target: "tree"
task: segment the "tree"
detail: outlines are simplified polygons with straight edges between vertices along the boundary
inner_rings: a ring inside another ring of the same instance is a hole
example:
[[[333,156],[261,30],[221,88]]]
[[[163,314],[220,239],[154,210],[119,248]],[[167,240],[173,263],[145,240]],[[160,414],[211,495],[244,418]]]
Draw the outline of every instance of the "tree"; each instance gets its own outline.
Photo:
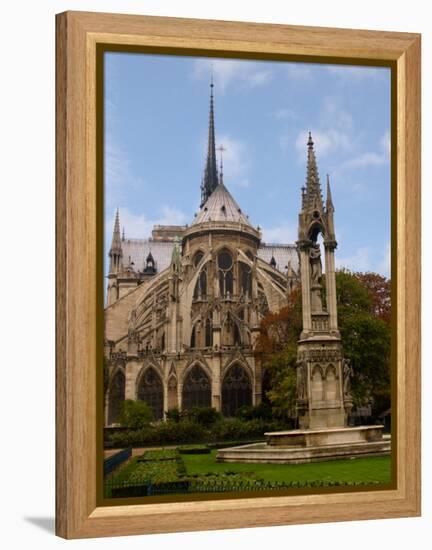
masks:
[[[352,273],[346,270],[338,270],[336,274],[336,288],[338,304],[338,321],[342,339],[344,357],[350,359],[354,372],[352,383],[352,389],[354,404],[360,405],[372,400],[374,413],[378,413],[390,406],[390,368],[391,334],[390,320],[391,316],[390,289],[390,281],[376,274]]]
[[[302,328],[301,297],[300,289],[296,289],[288,298],[288,305],[276,313],[269,313],[261,322],[261,329],[257,344],[257,351],[262,354],[263,364],[263,369],[266,375],[267,384],[263,389],[264,397],[270,401],[275,416],[292,416],[295,409],[296,391],[296,367],[297,341]]]
[[[375,317],[384,321],[390,325],[391,319],[391,281],[385,277],[376,273],[370,272],[360,273],[362,272],[357,272],[353,275],[360,280],[363,286],[367,289],[372,302],[371,305],[371,312]]]
[[[146,402],[139,400],[136,401],[128,399],[123,402],[119,420],[121,426],[132,428],[141,428],[147,426],[153,418],[153,413],[151,407]]]
[[[391,338],[390,320],[391,314],[390,289],[390,281],[376,274],[354,273],[344,269],[336,271],[336,288],[338,308],[338,325],[341,333],[344,357],[350,359],[354,373],[351,386],[355,406],[372,400],[374,413],[378,413],[390,406],[390,360]],[[265,395],[270,401],[275,413],[291,415],[295,405],[296,393],[296,369],[297,343],[302,329],[301,302],[301,291],[299,289],[290,295],[288,306],[275,313],[270,313],[261,321],[261,331],[256,350],[262,353],[263,367],[268,379],[268,387],[265,391]]]

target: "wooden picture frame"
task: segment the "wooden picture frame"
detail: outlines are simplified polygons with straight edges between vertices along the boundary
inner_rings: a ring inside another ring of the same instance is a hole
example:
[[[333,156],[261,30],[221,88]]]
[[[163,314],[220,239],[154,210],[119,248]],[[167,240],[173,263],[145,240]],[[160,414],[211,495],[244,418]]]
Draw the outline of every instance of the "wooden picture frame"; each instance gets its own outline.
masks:
[[[410,516],[420,515],[420,35],[416,34],[217,21],[78,12],[67,12],[57,15],[56,99],[57,103],[56,200],[57,316],[56,327],[56,430],[56,532],[61,537],[74,538],[218,529]],[[351,491],[217,500],[100,506],[97,491],[97,447],[100,442],[95,409],[97,386],[96,362],[100,357],[97,343],[100,267],[97,261],[97,247],[102,238],[101,224],[96,219],[97,157],[96,122],[100,105],[96,103],[97,58],[99,45],[108,43],[131,49],[144,47],[164,53],[194,52],[198,55],[261,59],[283,59],[318,62],[390,66],[393,70],[392,169],[396,191],[392,206],[393,212],[392,256],[397,310],[394,329],[397,336],[395,363],[396,384],[393,395],[398,403],[394,423],[397,461],[394,487],[387,490]]]

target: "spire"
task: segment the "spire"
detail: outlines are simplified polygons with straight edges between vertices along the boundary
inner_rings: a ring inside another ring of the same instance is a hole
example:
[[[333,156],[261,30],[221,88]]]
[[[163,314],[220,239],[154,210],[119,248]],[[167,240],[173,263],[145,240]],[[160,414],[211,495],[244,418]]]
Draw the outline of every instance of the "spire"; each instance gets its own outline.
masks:
[[[122,268],[122,252],[120,230],[119,209],[117,208],[113,232],[111,247],[109,252],[110,262],[110,273],[118,273]]]
[[[117,207],[115,221],[114,225],[112,241],[111,248],[112,251],[117,251],[122,248],[121,247],[120,228],[119,213],[119,209]]]
[[[213,80],[213,76],[212,74],[210,86],[210,109],[209,118],[208,141],[208,145],[207,156],[203,180],[201,186],[201,203],[200,207],[202,207],[218,184],[218,175],[216,155],[215,138],[214,111],[213,86],[214,88]]]
[[[223,153],[226,149],[222,146],[224,145],[220,145],[217,150],[220,152],[220,162],[219,179],[219,183],[222,184],[223,184]]]
[[[309,133],[307,145],[308,149],[307,156],[307,164],[306,187],[302,195],[303,209],[323,209],[323,202],[320,182],[314,149],[314,141],[313,143],[311,132]]]
[[[327,183],[326,210],[327,212],[331,212],[330,211],[334,212],[334,207],[332,199],[330,184],[329,176],[327,173]]]

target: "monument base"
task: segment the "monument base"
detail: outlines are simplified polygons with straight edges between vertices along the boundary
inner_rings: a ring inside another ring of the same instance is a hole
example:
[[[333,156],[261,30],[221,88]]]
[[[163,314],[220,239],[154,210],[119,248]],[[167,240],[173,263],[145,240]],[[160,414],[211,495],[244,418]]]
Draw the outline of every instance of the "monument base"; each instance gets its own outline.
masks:
[[[391,442],[390,437],[382,437],[383,426],[362,426],[350,428],[331,428],[315,430],[296,430],[264,433],[267,442],[263,443],[245,445],[218,450],[216,458],[218,462],[270,463],[289,464],[294,464],[342,459],[347,459],[353,457],[378,456],[389,455],[391,448]]]

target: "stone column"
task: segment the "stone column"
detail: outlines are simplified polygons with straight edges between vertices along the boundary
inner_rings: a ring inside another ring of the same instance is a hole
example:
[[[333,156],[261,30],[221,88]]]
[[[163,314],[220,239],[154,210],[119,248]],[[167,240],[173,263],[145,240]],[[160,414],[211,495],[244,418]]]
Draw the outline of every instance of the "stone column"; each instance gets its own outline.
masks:
[[[303,330],[307,332],[311,331],[312,327],[311,310],[310,280],[309,248],[307,245],[300,245],[300,265],[301,273],[302,295]]]
[[[213,362],[212,369],[212,374],[213,372],[211,383],[211,406],[215,408],[217,411],[221,411],[221,384],[220,369],[221,371],[220,361],[217,361],[217,358],[214,358],[212,362]]]
[[[336,244],[327,242],[325,245],[326,282],[327,302],[327,310],[329,314],[329,327],[330,331],[338,331],[337,310],[336,289],[335,272],[334,249]]]
[[[136,357],[132,359],[128,359],[125,369],[125,399],[137,400],[137,396],[136,381],[140,366]]]

